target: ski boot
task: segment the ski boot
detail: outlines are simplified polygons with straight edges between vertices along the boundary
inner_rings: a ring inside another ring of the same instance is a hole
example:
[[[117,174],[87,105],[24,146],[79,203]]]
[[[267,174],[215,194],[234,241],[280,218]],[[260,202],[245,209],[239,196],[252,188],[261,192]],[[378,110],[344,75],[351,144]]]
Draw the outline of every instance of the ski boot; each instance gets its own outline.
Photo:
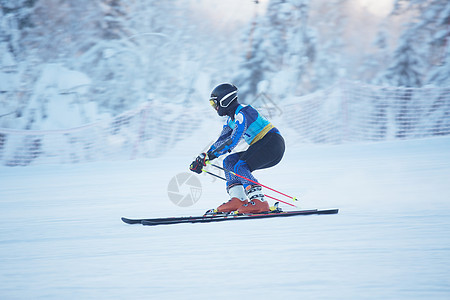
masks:
[[[241,207],[237,209],[239,214],[265,213],[267,213],[271,211],[271,210],[268,203],[264,199],[264,193],[263,195],[261,186],[257,185],[252,185],[254,186],[248,186],[247,189],[247,195],[250,201],[246,204],[242,205]]]
[[[242,206],[248,203],[247,196],[244,189],[242,185],[232,185],[228,190],[228,194],[230,195],[231,199],[227,202],[224,203],[217,208],[217,212],[222,213],[228,213],[234,211],[235,211]]]

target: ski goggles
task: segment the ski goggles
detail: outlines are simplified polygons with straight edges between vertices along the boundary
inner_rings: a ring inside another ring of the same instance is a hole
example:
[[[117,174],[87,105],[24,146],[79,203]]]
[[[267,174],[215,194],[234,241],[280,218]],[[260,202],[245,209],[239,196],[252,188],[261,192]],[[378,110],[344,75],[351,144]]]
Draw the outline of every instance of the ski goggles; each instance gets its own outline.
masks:
[[[212,106],[217,112],[218,108],[217,100],[213,98],[212,97],[209,101],[211,106]]]

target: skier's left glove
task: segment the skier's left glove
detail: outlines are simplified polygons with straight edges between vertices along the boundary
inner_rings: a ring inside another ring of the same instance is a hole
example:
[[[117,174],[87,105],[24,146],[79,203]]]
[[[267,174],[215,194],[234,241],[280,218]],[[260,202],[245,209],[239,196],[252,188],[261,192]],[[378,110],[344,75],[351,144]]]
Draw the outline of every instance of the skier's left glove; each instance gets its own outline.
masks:
[[[190,170],[199,174],[202,173],[202,170],[205,165],[206,167],[206,161],[208,157],[206,153],[200,153],[202,154],[198,155],[196,159],[192,162],[190,166]]]

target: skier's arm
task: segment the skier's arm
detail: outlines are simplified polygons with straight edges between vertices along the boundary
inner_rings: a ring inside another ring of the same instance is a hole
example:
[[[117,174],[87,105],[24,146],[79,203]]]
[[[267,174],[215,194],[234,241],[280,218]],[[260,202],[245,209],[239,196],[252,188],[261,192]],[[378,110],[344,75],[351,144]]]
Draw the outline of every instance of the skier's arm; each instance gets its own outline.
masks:
[[[239,142],[247,128],[246,119],[244,115],[241,112],[236,116],[234,129],[232,129],[228,126],[224,127],[221,135],[217,141],[211,147],[208,151],[208,158],[211,160],[220,156],[235,148]]]
[[[228,140],[231,135],[233,131],[228,125],[224,125],[221,133],[219,137],[213,145],[211,146],[209,150],[215,150],[219,148]]]
[[[219,137],[213,144],[209,149],[207,152],[209,161],[218,157],[219,156],[213,153],[216,152],[224,147],[228,139],[231,135],[233,130],[227,125],[229,124],[225,124]]]

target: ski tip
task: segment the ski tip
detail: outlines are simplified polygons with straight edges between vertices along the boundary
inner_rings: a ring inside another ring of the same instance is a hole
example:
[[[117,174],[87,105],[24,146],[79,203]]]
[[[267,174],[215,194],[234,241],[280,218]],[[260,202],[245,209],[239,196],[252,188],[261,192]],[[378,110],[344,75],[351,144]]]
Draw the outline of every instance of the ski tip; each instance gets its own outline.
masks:
[[[137,219],[130,219],[125,217],[121,217],[121,219],[124,223],[129,224],[140,224],[141,222],[141,220]]]

